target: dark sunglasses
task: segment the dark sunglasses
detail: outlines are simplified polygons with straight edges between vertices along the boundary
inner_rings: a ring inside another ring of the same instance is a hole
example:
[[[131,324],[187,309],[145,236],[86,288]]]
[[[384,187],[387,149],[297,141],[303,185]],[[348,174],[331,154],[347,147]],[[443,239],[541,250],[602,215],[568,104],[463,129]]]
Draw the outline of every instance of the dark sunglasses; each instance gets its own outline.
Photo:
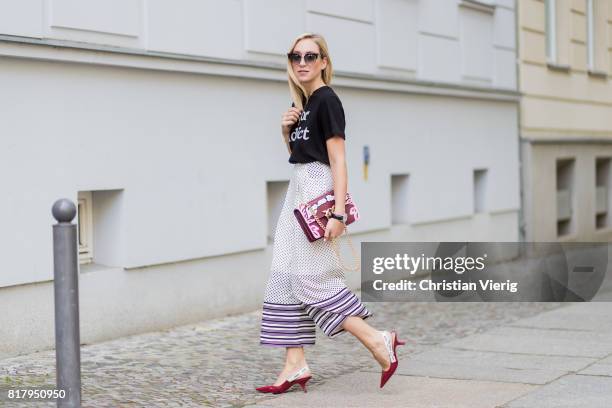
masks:
[[[320,54],[316,53],[312,53],[308,52],[303,57],[306,64],[311,64],[315,61],[316,61]],[[290,61],[295,64],[299,64],[300,63],[302,59],[302,55],[298,53],[292,52],[294,53],[288,53],[287,55]]]

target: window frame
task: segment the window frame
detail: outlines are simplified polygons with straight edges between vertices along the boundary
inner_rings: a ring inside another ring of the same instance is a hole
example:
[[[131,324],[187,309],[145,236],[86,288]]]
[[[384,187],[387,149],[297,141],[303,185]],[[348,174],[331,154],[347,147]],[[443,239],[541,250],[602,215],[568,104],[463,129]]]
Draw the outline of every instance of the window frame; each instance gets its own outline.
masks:
[[[594,4],[594,0],[586,0],[586,15],[587,37],[587,65],[589,71],[595,71],[595,61],[595,33]]]
[[[557,23],[556,0],[545,0],[545,31],[546,53],[547,62],[550,64],[558,64],[557,36]]]
[[[92,191],[78,191],[77,222],[77,232],[78,256],[80,264],[87,264],[93,262],[93,195]]]

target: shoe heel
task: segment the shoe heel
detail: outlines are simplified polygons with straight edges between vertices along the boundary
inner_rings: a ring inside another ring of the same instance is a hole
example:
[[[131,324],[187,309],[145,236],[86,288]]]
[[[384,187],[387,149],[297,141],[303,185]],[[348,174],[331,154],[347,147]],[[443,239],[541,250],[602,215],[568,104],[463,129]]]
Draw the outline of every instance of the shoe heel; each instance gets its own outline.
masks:
[[[306,394],[306,391],[307,393],[306,384],[311,377],[307,377],[305,378],[304,378],[296,380]]]

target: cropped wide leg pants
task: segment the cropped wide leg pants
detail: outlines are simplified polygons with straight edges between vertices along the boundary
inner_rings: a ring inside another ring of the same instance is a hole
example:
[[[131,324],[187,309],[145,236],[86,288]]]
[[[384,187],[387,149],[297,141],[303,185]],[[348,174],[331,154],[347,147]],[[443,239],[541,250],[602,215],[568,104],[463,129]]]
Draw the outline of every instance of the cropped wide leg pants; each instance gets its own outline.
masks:
[[[342,324],[348,316],[359,316],[365,319],[373,315],[347,287],[344,278],[344,270],[340,267],[331,242],[325,242],[322,238],[314,242],[310,243],[299,225],[293,212],[299,203],[308,201],[334,188],[331,167],[324,163],[316,161],[309,163],[293,163],[293,169],[285,199],[275,230],[272,265],[265,292],[260,331],[260,344],[269,346],[298,347],[315,344],[315,327],[318,326],[328,337],[332,338],[344,332]]]

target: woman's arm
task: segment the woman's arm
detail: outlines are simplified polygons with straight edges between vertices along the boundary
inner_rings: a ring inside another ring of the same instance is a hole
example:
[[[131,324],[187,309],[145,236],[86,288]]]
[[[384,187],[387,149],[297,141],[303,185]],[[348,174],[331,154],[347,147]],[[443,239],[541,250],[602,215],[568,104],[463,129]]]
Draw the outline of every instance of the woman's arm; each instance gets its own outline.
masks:
[[[345,140],[339,136],[332,136],[326,142],[332,173],[335,199],[334,213],[341,215],[345,214],[345,201],[348,183],[346,162],[345,157]],[[341,235],[344,231],[344,224],[340,221],[330,217],[325,232],[325,238],[330,239]]]
[[[337,136],[333,136],[326,141],[330,165],[332,171],[335,199],[335,213],[340,214],[345,214],[345,200],[347,189],[348,180],[347,179],[347,170],[345,158],[345,140],[341,137]]]
[[[291,155],[291,150],[289,142],[289,136],[284,134],[283,133],[283,137],[285,141],[285,142],[289,155]]]

